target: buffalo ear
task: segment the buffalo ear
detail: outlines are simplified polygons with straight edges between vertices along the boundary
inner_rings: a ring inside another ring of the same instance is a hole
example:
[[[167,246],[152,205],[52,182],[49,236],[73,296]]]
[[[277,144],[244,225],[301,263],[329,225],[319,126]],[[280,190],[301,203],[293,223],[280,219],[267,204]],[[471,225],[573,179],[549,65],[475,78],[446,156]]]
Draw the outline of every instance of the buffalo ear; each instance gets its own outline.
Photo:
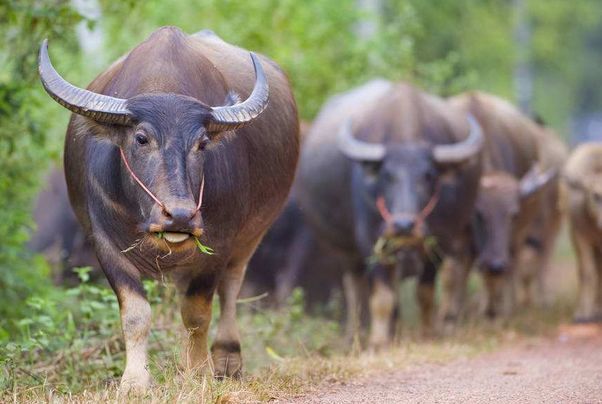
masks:
[[[123,145],[126,141],[128,136],[133,136],[136,126],[110,125],[89,120],[81,116],[73,115],[71,119],[78,123],[86,120],[86,123],[78,126],[85,129],[84,135],[93,137],[101,141],[113,144],[119,146]]]
[[[564,183],[567,184],[570,189],[578,191],[582,191],[585,190],[585,187],[581,181],[570,177],[564,174],[563,179]]]

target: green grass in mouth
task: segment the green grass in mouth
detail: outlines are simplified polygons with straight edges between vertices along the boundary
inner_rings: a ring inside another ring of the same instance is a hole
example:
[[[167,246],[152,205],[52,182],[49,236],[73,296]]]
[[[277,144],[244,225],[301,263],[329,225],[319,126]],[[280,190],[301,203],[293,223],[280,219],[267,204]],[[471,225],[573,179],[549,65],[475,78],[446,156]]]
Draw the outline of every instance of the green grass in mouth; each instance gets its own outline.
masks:
[[[215,254],[214,250],[210,247],[205,245],[200,241],[198,237],[194,237],[195,242],[199,250],[200,251],[205,254],[209,255],[213,255]],[[156,232],[155,234],[158,239],[163,239],[164,237],[164,233],[166,232]]]

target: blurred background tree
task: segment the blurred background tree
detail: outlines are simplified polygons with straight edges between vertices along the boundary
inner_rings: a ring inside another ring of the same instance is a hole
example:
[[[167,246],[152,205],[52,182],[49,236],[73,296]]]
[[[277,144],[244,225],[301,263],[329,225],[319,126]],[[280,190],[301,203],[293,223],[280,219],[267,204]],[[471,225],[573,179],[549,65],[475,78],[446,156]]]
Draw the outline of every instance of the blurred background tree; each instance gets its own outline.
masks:
[[[74,52],[72,26],[81,19],[66,0],[14,1],[0,2],[0,31],[2,38],[0,49],[0,237],[0,336],[5,336],[8,320],[25,314],[26,307],[22,304],[25,296],[34,293],[41,293],[48,287],[49,279],[42,259],[34,257],[24,246],[28,239],[31,222],[31,201],[38,190],[40,175],[51,158],[58,158],[58,144],[50,144],[47,132],[54,119],[45,115],[47,100],[42,98],[37,75],[36,62],[39,43],[44,37],[59,38],[64,45]]]
[[[51,160],[59,160],[69,113],[45,97],[37,78],[36,57],[39,44],[44,37],[50,38],[53,61],[69,81],[84,87],[112,61],[140,42],[160,25],[177,25],[189,34],[209,27],[225,40],[270,56],[286,70],[292,82],[303,119],[311,120],[328,97],[377,76],[395,80],[406,79],[444,96],[470,89],[479,89],[515,100],[514,76],[519,48],[515,39],[517,1],[524,7],[523,21],[530,34],[521,43],[533,76],[532,107],[566,138],[575,122],[584,122],[602,108],[602,84],[598,71],[602,55],[602,3],[588,0],[565,1],[561,0],[307,0],[148,0],[144,1],[76,0],[8,0],[0,3],[0,118],[0,294],[0,331],[6,338],[13,319],[26,314],[22,302],[27,295],[53,292],[44,263],[28,252],[25,246],[31,227],[31,203],[40,183],[39,179]],[[362,32],[362,24],[370,27],[368,34]]]

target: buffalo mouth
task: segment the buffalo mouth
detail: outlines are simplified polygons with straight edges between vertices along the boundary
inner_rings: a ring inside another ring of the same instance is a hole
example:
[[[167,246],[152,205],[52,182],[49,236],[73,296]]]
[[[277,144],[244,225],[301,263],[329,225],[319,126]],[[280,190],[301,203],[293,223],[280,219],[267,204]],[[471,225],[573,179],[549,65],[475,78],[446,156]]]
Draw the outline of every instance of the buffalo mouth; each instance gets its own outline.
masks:
[[[162,231],[160,232],[151,232],[155,237],[160,240],[164,240],[170,244],[179,244],[183,243],[187,240],[194,236],[193,234],[186,232],[180,232]]]
[[[151,224],[146,230],[158,240],[164,240],[171,244],[178,244],[183,243],[191,238],[200,238],[203,233],[203,229],[199,227],[195,227],[191,229],[187,228],[181,229],[166,229],[162,226],[154,224]]]
[[[185,241],[186,240],[190,237],[190,233],[172,232],[164,232],[163,234],[163,238],[168,242],[174,244],[180,243]]]

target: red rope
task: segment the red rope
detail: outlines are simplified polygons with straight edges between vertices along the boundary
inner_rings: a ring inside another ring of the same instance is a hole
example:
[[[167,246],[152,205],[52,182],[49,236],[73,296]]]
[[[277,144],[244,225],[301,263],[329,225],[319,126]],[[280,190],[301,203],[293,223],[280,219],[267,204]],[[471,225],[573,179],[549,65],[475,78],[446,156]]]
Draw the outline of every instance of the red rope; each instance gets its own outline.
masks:
[[[439,199],[440,195],[440,183],[437,183],[435,191],[432,196],[427,203],[420,212],[416,216],[417,219],[414,226],[414,229],[418,227],[419,224],[423,223],[426,219],[433,211]],[[392,214],[386,206],[385,200],[383,196],[379,196],[376,201],[376,205],[379,212],[381,216],[386,223],[391,223],[395,218],[399,218],[412,217],[413,215],[408,213]]]
[[[196,211],[200,211],[203,198],[204,187],[205,183],[204,178],[204,174],[201,181],[201,183],[198,202],[196,209],[195,214],[196,212]]]
[[[123,161],[125,166],[132,177],[145,192],[161,207],[162,211],[167,212],[165,205],[150,191],[136,175],[131,168],[125,156],[123,149],[119,148],[122,161]],[[196,208],[195,213],[201,209],[202,202],[204,189],[204,176],[203,174],[199,195],[199,200]]]

